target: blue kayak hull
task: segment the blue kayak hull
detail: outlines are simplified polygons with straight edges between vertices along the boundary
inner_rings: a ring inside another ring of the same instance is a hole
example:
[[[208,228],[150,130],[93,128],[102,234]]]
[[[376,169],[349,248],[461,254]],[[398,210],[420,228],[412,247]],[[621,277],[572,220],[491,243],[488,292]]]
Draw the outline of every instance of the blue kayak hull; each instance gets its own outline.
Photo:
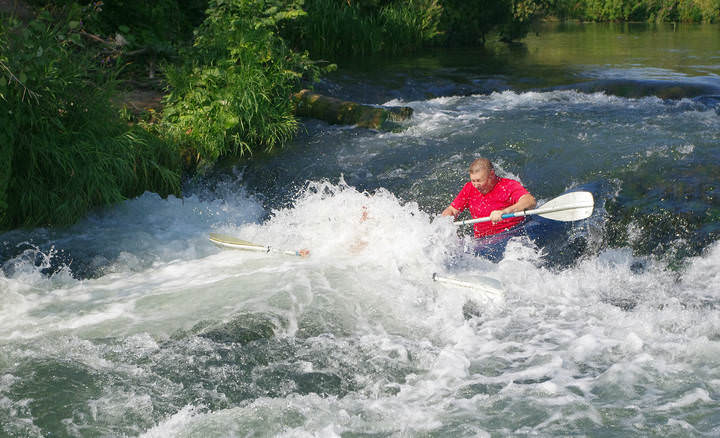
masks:
[[[568,239],[568,233],[572,227],[571,223],[546,219],[538,216],[534,216],[527,219],[520,224],[504,232],[493,235],[475,239],[474,250],[475,255],[489,259],[496,262],[502,259],[507,245],[511,238],[527,236],[536,246],[545,250],[559,247],[565,244]]]

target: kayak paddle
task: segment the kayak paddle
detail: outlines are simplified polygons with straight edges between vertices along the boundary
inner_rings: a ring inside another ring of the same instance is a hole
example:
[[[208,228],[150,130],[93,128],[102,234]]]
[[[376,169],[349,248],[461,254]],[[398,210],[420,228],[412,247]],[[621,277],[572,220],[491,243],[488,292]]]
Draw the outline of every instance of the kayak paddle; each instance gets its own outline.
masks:
[[[560,221],[573,221],[587,218],[593,213],[594,201],[592,193],[585,191],[578,191],[576,192],[570,192],[557,197],[547,202],[540,208],[512,213],[503,214],[502,219],[535,215],[548,219]],[[462,225],[486,222],[491,221],[490,217],[480,218],[453,222],[454,225]]]
[[[306,250],[293,251],[289,250],[280,250],[266,246],[250,242],[226,235],[214,233],[210,233],[209,240],[218,246],[225,248],[271,253],[279,253],[294,256],[306,256],[310,253]]]
[[[479,290],[487,294],[502,297],[503,295],[503,287],[501,282],[489,277],[483,277],[479,280],[475,282],[468,282],[441,276],[434,272],[432,276],[433,281],[452,285],[462,287]]]

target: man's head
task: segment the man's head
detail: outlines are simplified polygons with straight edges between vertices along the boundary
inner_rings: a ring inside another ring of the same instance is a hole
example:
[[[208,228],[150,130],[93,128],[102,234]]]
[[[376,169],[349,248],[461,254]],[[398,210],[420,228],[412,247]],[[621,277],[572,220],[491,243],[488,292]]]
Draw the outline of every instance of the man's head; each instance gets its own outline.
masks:
[[[486,194],[492,190],[496,184],[497,180],[492,163],[487,158],[479,158],[472,162],[469,168],[470,181],[474,187],[482,193]]]

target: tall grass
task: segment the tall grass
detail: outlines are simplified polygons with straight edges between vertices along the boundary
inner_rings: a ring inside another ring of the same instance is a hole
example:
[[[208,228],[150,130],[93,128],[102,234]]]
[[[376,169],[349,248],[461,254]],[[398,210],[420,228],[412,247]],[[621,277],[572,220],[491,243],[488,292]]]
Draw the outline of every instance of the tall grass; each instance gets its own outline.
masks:
[[[336,58],[344,56],[361,56],[380,53],[395,54],[413,51],[430,44],[441,36],[439,26],[442,9],[438,0],[396,0],[383,5],[373,1],[369,6],[364,3],[339,0],[307,0],[305,4],[307,15],[298,20],[296,27],[287,29],[287,33],[297,45],[308,49],[313,56]]]
[[[31,226],[73,223],[94,207],[108,205],[150,189],[164,195],[179,191],[179,162],[174,148],[138,127],[130,127],[119,118],[119,111],[110,104],[116,86],[113,72],[99,64],[81,36],[81,9],[71,6],[60,19],[44,12],[26,26],[5,16],[0,22],[0,87],[0,137],[2,142],[0,188],[0,229]]]
[[[442,8],[438,0],[408,0],[388,4],[380,10],[379,20],[384,27],[384,35],[387,39],[388,51],[393,53],[413,51],[434,43],[442,34],[439,27]]]
[[[197,29],[193,46],[184,55],[185,62],[178,66],[167,66],[166,73],[169,91],[164,100],[163,125],[172,140],[198,161],[213,161],[222,156],[231,155],[246,155],[258,150],[269,151],[287,142],[297,130],[298,123],[294,116],[291,96],[303,81],[314,81],[319,71],[306,54],[292,51],[278,33],[278,25],[304,15],[299,2],[276,0],[210,0],[205,22]]]

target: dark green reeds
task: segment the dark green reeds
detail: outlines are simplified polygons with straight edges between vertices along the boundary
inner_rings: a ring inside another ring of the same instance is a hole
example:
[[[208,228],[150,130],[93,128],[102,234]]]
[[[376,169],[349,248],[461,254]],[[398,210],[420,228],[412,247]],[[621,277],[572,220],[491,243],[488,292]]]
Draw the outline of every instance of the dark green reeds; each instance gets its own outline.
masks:
[[[26,25],[4,16],[0,22],[0,133],[2,143],[0,185],[0,229],[39,225],[70,224],[86,214],[91,208],[108,205],[150,189],[164,195],[179,192],[179,160],[174,148],[141,128],[128,126],[120,117],[119,111],[109,103],[115,92],[114,71],[98,62],[80,32],[79,8],[70,7],[61,19],[44,12]]]
[[[347,56],[362,56],[381,53],[394,54],[410,52],[431,44],[441,36],[439,26],[442,9],[438,0],[411,0],[350,2],[345,0],[306,0],[305,5],[307,15],[298,20],[297,27],[289,28],[287,33],[297,45],[308,49],[313,56],[335,59]]]
[[[193,47],[183,54],[185,62],[178,66],[170,66],[165,70],[170,92],[164,98],[163,128],[182,149],[197,160],[211,162],[222,156],[250,154],[255,151],[270,151],[291,139],[299,125],[293,114],[292,96],[302,82],[313,82],[319,71],[306,54],[292,51],[278,33],[279,26],[304,14],[299,2],[271,0],[211,0],[205,21],[196,31]]]

